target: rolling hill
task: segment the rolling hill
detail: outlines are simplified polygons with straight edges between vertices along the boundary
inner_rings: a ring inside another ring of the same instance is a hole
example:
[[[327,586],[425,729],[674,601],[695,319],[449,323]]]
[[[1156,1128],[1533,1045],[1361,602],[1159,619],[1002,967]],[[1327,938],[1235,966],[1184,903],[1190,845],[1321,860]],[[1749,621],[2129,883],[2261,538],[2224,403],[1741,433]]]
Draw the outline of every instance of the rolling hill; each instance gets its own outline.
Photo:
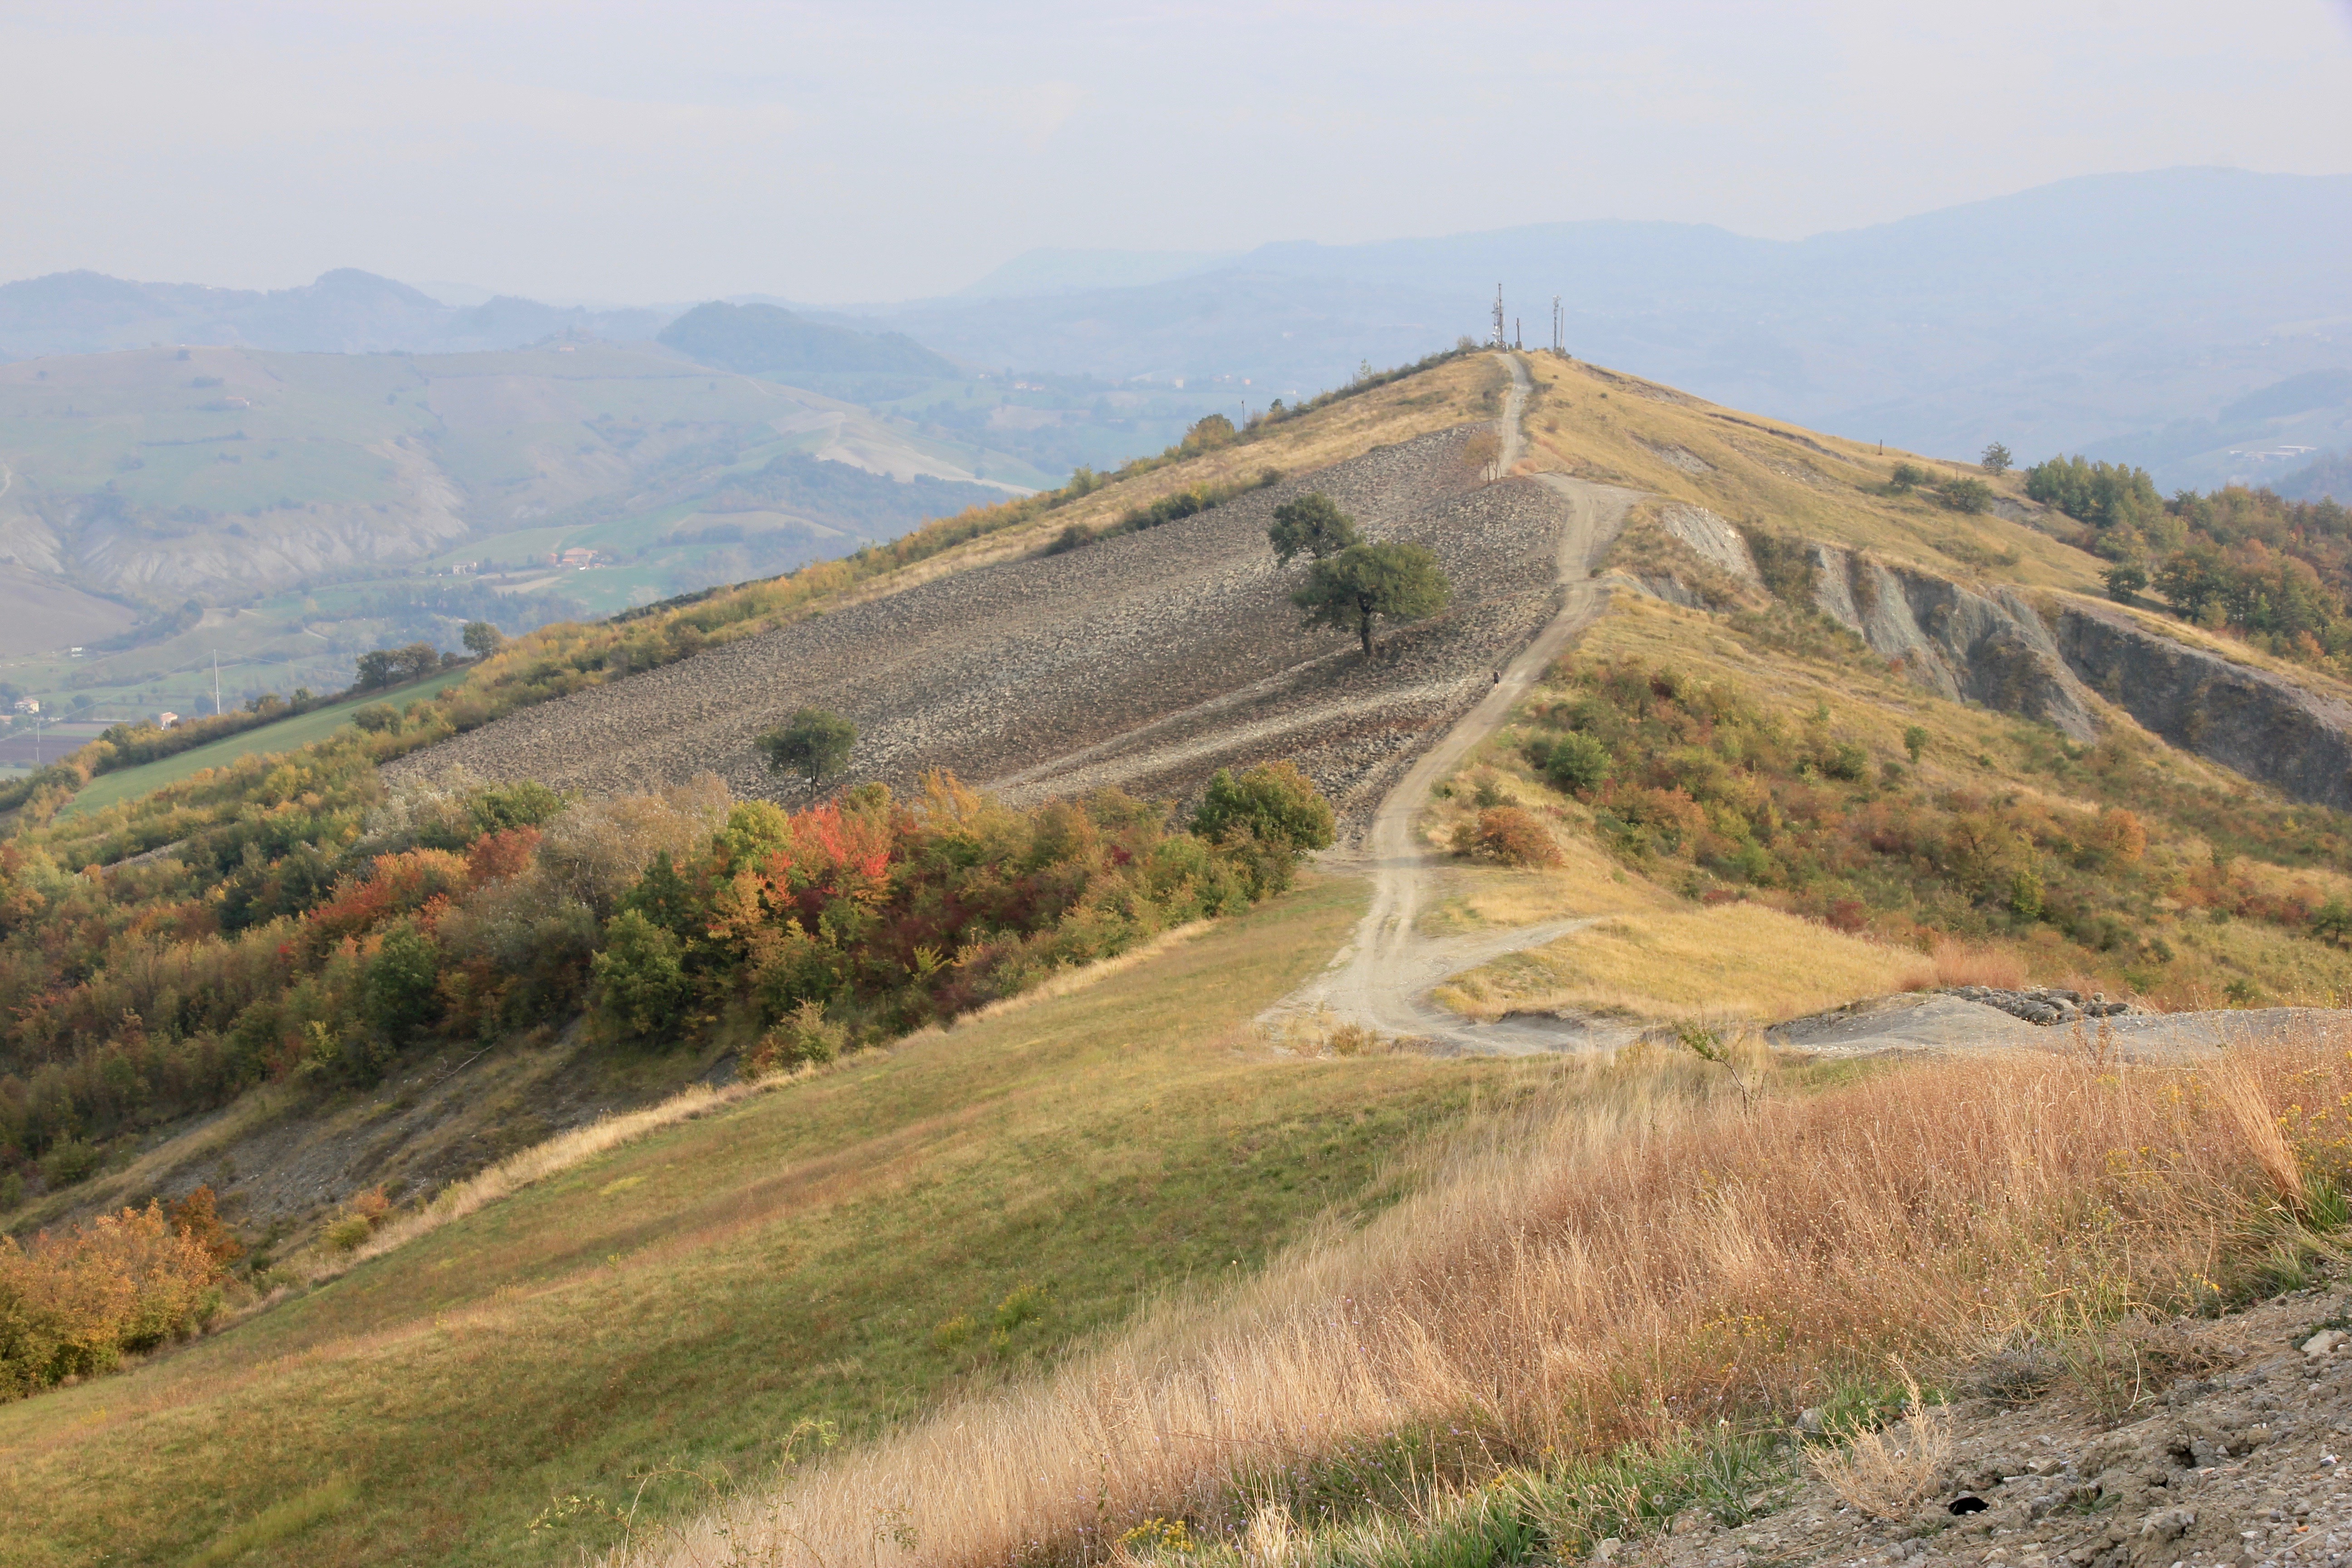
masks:
[[[14,1232],[212,1185],[247,1247],[213,1331],[0,1408],[10,1561],[435,1562],[694,1561],[745,1550],[883,1565],[1120,1549],[1155,1562],[1265,1558],[1266,1531],[1373,1561],[1438,1561],[1461,1513],[1621,1481],[1681,1500],[1719,1472],[1759,1510],[1782,1483],[1726,1445],[1833,1401],[1885,1402],[1885,1356],[1977,1355],[2014,1330],[2081,1351],[2132,1302],[2227,1305],[2305,1257],[2262,1162],[2293,1084],[2335,1105],[2352,881],[2346,690],[2328,673],[2103,593],[2097,559],[2011,475],[1895,481],[1918,457],[1796,427],[1580,361],[1463,353],[908,543],[602,626],[537,632],[384,721],[68,816],[26,805],[0,870],[0,971],[26,991],[5,1042]],[[1299,631],[1265,535],[1275,505],[1319,489],[1379,542],[1429,549],[1454,595],[1365,655],[1345,633]],[[1338,846],[1282,891],[1252,830],[1182,832],[1214,772],[1294,759],[1335,806]],[[862,735],[829,801],[754,766],[751,738],[804,701],[839,705]],[[1361,1009],[1339,952],[1389,954],[1426,1032]],[[1601,1540],[1602,1519],[1549,1501],[1517,1547],[1462,1549],[1481,1563]],[[2218,1089],[2223,1030],[2313,1035]],[[626,1139],[595,1121],[707,1082]],[[950,763],[1001,805],[923,774]],[[2133,1005],[2100,1030],[2094,993]]]

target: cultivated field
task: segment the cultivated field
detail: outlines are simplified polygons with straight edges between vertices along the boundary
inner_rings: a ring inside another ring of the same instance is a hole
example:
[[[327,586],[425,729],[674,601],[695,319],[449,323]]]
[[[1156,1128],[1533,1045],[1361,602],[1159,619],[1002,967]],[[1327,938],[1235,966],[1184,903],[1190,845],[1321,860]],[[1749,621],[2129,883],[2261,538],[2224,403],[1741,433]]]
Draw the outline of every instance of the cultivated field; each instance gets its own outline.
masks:
[[[1426,435],[1280,482],[1189,519],[1062,552],[997,563],[938,579],[510,717],[394,765],[394,775],[460,764],[494,779],[527,777],[603,795],[641,790],[714,771],[739,793],[794,797],[795,784],[770,773],[751,741],[804,704],[847,714],[862,734],[849,783],[876,778],[901,787],[942,766],[1019,800],[1114,784],[1141,795],[1182,795],[1217,766],[1295,758],[1351,817],[1366,813],[1406,760],[1491,685],[1494,670],[1550,613],[1562,500],[1532,480],[1482,485],[1472,426]],[[1454,585],[1454,605],[1439,618],[1390,634],[1369,663],[1344,635],[1303,632],[1287,595],[1305,570],[1276,568],[1265,532],[1275,506],[1318,489],[1355,514],[1368,537],[1418,542],[1438,555]]]

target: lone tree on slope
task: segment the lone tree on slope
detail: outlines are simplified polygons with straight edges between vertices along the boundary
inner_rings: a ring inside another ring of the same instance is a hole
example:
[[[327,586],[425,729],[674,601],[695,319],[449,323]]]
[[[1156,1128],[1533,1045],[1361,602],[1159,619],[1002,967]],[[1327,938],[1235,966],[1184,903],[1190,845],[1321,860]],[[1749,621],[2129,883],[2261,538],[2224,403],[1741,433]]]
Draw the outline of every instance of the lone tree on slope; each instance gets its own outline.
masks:
[[[1277,506],[1268,533],[1279,564],[1287,565],[1294,557],[1302,553],[1319,563],[1360,542],[1351,517],[1318,490]]]
[[[755,743],[774,771],[793,773],[814,784],[840,773],[846,766],[857,736],[853,722],[832,710],[804,707],[795,711],[784,725],[759,736]]]
[[[2009,448],[2002,443],[1997,441],[1989,445],[1981,454],[1980,466],[1986,473],[1996,476],[2005,473],[2013,466],[2013,459]]]
[[[1419,620],[1440,610],[1450,601],[1451,586],[1434,557],[1421,546],[1403,543],[1358,543],[1313,564],[1307,583],[1291,595],[1293,603],[1306,612],[1306,627],[1328,626],[1357,633],[1367,658],[1374,652],[1374,624],[1377,616],[1399,623]]]

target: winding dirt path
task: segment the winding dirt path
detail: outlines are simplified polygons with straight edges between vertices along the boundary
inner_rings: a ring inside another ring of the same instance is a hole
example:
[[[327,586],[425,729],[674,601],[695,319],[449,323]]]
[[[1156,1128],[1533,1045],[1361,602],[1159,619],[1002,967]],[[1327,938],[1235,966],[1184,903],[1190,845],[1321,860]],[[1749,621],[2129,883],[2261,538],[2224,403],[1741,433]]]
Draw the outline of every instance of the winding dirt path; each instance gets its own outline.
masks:
[[[1416,762],[1379,806],[1366,842],[1373,889],[1370,906],[1351,939],[1324,973],[1270,1010],[1263,1021],[1276,1026],[1309,1016],[1330,1025],[1355,1023],[1389,1036],[1420,1037],[1450,1050],[1519,1055],[1602,1043],[1605,1031],[1559,1020],[1474,1023],[1430,1004],[1427,994],[1449,975],[1510,952],[1536,946],[1592,923],[1597,916],[1440,940],[1419,934],[1414,924],[1432,896],[1435,863],[1416,828],[1431,787],[1497,729],[1564,648],[1604,608],[1607,594],[1592,577],[1592,567],[1614,537],[1638,492],[1546,473],[1534,477],[1566,500],[1570,513],[1557,549],[1559,607],[1536,637],[1502,671],[1489,694]],[[1497,470],[1507,475],[1523,454],[1520,421],[1531,384],[1522,361],[1506,354],[1513,383],[1498,424],[1501,449]]]

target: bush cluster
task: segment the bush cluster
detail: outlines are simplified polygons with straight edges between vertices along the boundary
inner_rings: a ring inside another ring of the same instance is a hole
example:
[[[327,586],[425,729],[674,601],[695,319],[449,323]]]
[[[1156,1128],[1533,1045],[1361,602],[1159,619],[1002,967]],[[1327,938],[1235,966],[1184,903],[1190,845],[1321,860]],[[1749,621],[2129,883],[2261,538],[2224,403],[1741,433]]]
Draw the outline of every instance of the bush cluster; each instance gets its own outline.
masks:
[[[125,1353],[146,1351],[193,1331],[220,1310],[222,1269],[240,1250],[215,1216],[210,1188],[201,1188],[170,1209],[153,1201],[143,1209],[128,1208],[60,1233],[40,1233],[26,1244],[0,1236],[0,1399],[18,1398],[65,1380],[110,1372]]]
[[[1901,763],[1832,729],[1825,710],[1796,721],[1769,712],[1731,681],[1695,681],[1672,668],[1631,658],[1578,664],[1568,674],[1572,695],[1538,706],[1526,755],[1551,781],[1590,803],[1600,836],[1622,857],[1696,896],[1716,891],[1757,898],[1843,927],[1915,942],[1937,932],[1976,937],[2021,936],[2047,926],[2081,949],[2081,962],[2162,965],[2172,954],[2147,925],[2158,900],[2329,935],[2331,917],[2315,890],[2272,891],[2224,858],[2151,844],[2142,810],[2161,809],[2200,825],[2231,813],[2187,786],[2167,784],[2127,738],[2075,749],[2053,731],[2031,763],[2065,777],[2069,793],[2110,802],[2095,810],[2009,789],[1923,787]],[[2308,812],[2236,812],[2237,842],[2281,858],[2329,853]],[[1924,732],[1905,737],[1914,764],[1930,743]]]
[[[0,851],[0,1162],[54,1184],[85,1173],[110,1136],[221,1100],[265,1079],[373,1083],[413,1041],[456,1035],[487,1039],[592,1007],[611,1038],[656,1045],[739,1037],[755,1068],[820,1059],[849,1038],[891,1035],[1018,991],[1057,967],[1100,959],[1173,923],[1234,911],[1287,884],[1297,851],[1329,842],[1331,813],[1302,774],[1282,763],[1219,776],[1195,833],[1173,829],[1164,808],[1113,793],[1022,812],[939,776],[908,803],[876,784],[797,814],[761,801],[733,802],[715,779],[644,797],[569,805],[540,784],[487,787],[462,775],[376,786],[371,750],[400,737],[356,737],[306,766],[274,758],[181,793],[231,797],[235,813],[206,824],[194,800],[148,807],[140,832],[181,832],[175,856],[97,876],[78,876],[61,858],[90,847],[68,833]]]

